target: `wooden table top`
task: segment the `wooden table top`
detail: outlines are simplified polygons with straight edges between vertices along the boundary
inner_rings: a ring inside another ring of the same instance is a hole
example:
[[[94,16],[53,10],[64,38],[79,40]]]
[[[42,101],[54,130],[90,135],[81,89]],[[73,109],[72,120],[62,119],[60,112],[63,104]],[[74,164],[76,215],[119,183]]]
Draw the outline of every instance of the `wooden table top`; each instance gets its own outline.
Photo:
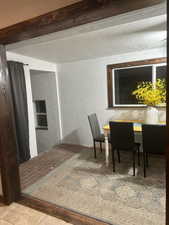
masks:
[[[133,128],[135,132],[141,132],[142,130],[142,125],[144,122],[145,121],[137,120],[113,120],[116,122],[132,122],[133,124]],[[109,131],[110,129],[109,124],[106,125],[102,128],[106,131]],[[166,122],[162,121],[164,122],[160,122],[157,124],[164,124],[165,126]]]

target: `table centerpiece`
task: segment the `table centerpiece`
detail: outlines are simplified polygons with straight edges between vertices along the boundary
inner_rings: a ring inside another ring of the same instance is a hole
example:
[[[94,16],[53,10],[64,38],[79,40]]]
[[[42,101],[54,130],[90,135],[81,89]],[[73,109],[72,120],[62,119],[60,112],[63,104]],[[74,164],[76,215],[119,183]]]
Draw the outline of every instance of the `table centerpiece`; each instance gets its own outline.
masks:
[[[166,83],[165,79],[157,79],[157,81],[155,82],[144,81],[138,84],[136,90],[133,91],[132,94],[135,95],[136,99],[137,99],[139,104],[143,104],[147,106],[147,108],[145,112],[145,122],[151,124],[155,124],[159,122],[158,114],[158,110],[157,106],[165,106],[166,100]]]

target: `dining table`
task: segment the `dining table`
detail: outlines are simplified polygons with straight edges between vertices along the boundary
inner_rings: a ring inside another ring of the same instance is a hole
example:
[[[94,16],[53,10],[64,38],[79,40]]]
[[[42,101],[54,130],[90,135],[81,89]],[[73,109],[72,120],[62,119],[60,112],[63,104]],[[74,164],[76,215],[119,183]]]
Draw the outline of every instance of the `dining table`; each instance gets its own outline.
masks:
[[[109,152],[110,154],[109,145],[108,136],[110,132],[110,129],[109,124],[107,124],[103,126],[104,135],[105,139],[105,156],[106,166],[109,166]],[[136,134],[143,134],[141,133],[142,131],[142,124],[145,124],[145,121],[141,120],[112,120],[110,121],[119,122],[129,122],[133,123],[133,130],[135,133]],[[161,121],[158,123],[155,124],[161,124],[165,125],[167,123],[163,121]]]

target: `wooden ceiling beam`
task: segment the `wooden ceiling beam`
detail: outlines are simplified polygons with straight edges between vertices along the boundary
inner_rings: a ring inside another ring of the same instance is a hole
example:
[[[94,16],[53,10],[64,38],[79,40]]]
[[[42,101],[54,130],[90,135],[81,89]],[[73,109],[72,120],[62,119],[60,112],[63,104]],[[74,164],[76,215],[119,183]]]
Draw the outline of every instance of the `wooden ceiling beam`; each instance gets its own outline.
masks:
[[[9,44],[29,39],[55,32],[63,30],[84,24],[92,22],[109,17],[114,16],[136,10],[151,6],[165,2],[165,0],[83,0],[79,2],[71,5],[64,8],[59,9],[26,21],[16,24],[0,30],[0,44]]]

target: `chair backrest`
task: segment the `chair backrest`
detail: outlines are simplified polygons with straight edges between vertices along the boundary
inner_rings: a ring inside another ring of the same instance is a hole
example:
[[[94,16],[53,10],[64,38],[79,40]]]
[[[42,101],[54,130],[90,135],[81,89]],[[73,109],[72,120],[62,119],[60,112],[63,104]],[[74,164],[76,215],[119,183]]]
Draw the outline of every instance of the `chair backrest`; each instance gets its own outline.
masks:
[[[164,154],[166,146],[166,126],[164,125],[157,125],[143,124],[142,127],[142,131],[143,147],[143,151],[146,152],[154,154]]]
[[[99,124],[97,117],[97,116],[95,113],[90,115],[89,114],[88,118],[92,134],[93,138],[94,139],[100,136],[101,134],[101,132]]]
[[[112,147],[117,149],[130,150],[134,145],[134,138],[133,123],[123,122],[111,122],[113,121],[109,122],[110,128],[110,135]]]

